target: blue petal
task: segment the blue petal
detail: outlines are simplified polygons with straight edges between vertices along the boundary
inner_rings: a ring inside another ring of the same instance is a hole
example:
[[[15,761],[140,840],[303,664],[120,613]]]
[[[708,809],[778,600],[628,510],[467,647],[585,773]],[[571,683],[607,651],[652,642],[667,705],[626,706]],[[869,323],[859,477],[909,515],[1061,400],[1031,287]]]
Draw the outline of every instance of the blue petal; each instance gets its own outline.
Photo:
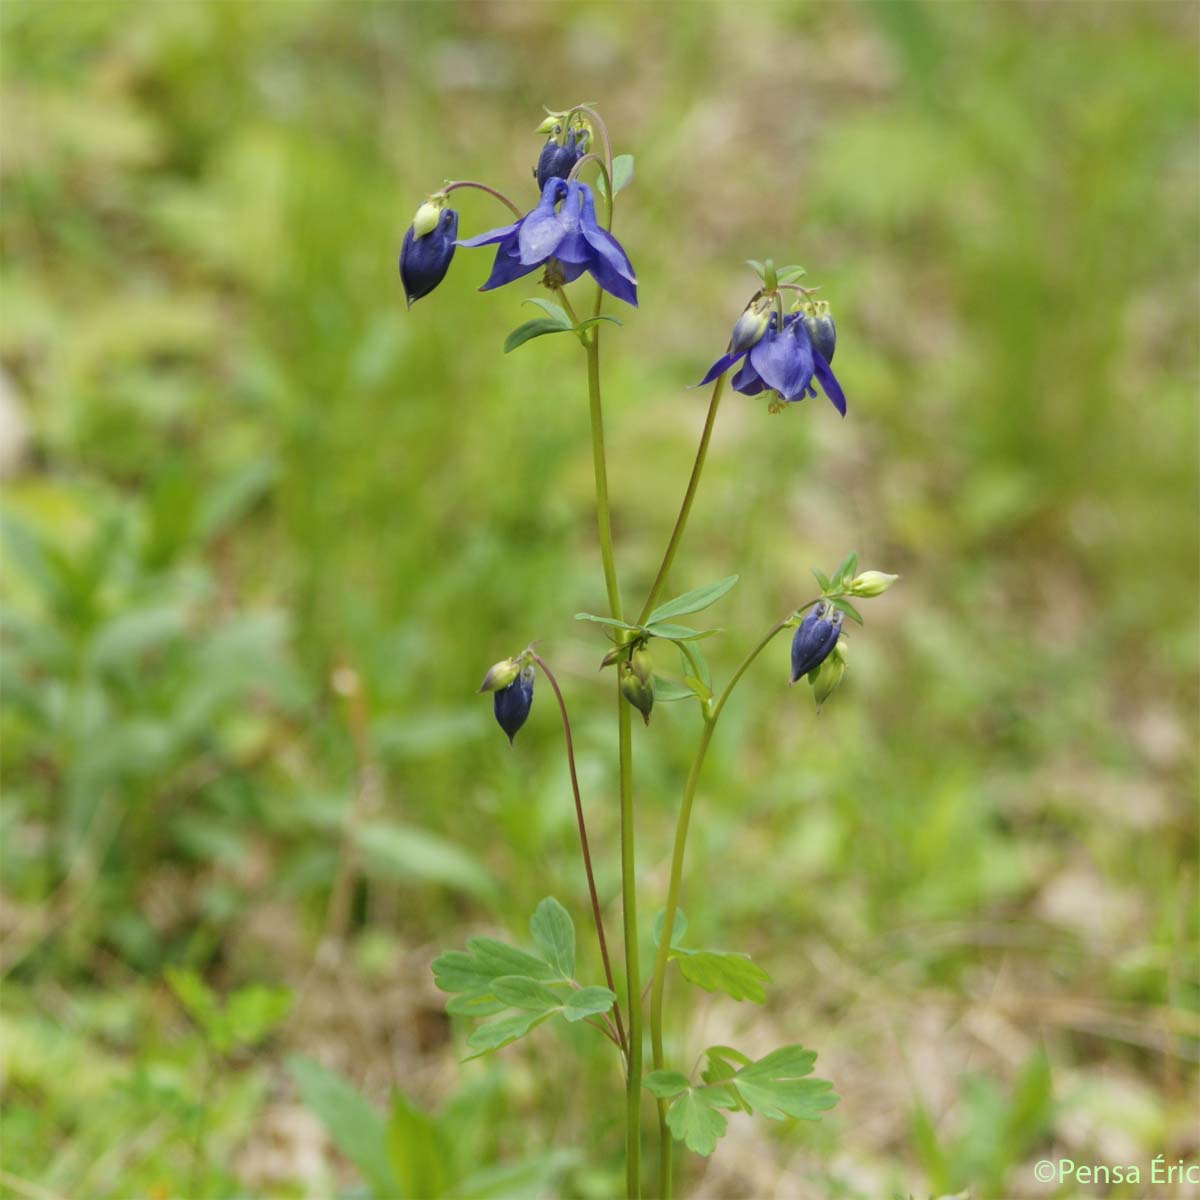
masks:
[[[847,410],[847,402],[843,391],[828,363],[819,352],[814,352],[815,374],[823,390],[840,414],[844,417]]]
[[[592,256],[591,250],[581,231],[581,190],[587,186],[573,180],[567,187],[567,193],[558,215],[561,239],[553,256],[563,263],[588,264]]]
[[[599,285],[613,296],[637,308],[637,293],[636,284],[631,282],[621,274],[612,269],[608,262],[598,256],[594,256],[587,269]]]
[[[593,194],[587,184],[579,184],[583,197],[582,231],[583,235],[599,257],[606,261],[610,269],[622,276],[630,283],[636,286],[637,280],[633,267],[627,255],[616,239],[611,233],[599,226],[596,216]]]
[[[480,291],[491,290],[520,278],[536,269],[536,265],[528,266],[522,264],[517,253],[517,235],[514,234],[498,248],[491,273],[487,281],[480,287]]]
[[[519,230],[520,221],[506,226],[496,228],[471,238],[458,240],[456,244],[463,247],[473,248],[502,241]]]
[[[732,386],[734,390],[742,394],[750,396],[757,395],[765,389],[766,385],[755,369],[749,357],[747,357],[738,373],[732,378]]]
[[[715,380],[749,352],[748,348],[740,351],[732,351],[724,355],[713,364],[705,376],[696,386],[702,386]]]
[[[539,265],[554,254],[565,233],[555,208],[556,204],[568,188],[564,180],[553,177],[546,182],[539,205],[520,222],[519,239],[520,257],[523,264],[531,267]]]

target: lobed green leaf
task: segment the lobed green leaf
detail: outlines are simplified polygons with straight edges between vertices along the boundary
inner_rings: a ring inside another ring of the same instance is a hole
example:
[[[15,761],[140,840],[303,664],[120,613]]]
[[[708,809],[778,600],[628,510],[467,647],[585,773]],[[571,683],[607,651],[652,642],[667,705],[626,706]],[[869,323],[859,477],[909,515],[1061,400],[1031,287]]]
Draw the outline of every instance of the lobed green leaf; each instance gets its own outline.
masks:
[[[478,1053],[468,1056],[467,1061],[511,1044],[527,1034],[552,1016],[555,1010],[527,1012],[483,1025],[474,1030],[468,1039],[468,1046]]]
[[[687,1077],[681,1073],[673,1070],[660,1069],[652,1072],[644,1078],[643,1085],[657,1097],[662,1099],[671,1098],[690,1088],[691,1084]]]
[[[682,974],[687,980],[708,991],[721,991],[736,1000],[748,1000],[760,1004],[764,1003],[766,996],[763,984],[770,982],[770,975],[746,955],[738,953],[701,950],[673,949],[670,956],[678,962]]]
[[[575,973],[576,947],[576,933],[571,917],[563,905],[553,897],[546,897],[538,905],[531,919],[530,927],[533,938],[547,961],[555,968],[564,979],[572,979]]]
[[[535,1011],[546,1012],[559,1008],[562,1004],[562,998],[543,983],[529,977],[513,975],[497,978],[492,985],[493,992],[497,999],[509,1007]]]
[[[562,1013],[566,1020],[573,1023],[594,1015],[606,1013],[611,1010],[616,1000],[615,994],[606,987],[588,986],[568,994],[563,1004]]]
[[[707,1156],[715,1151],[717,1141],[727,1130],[727,1119],[713,1107],[711,1097],[706,1096],[704,1091],[690,1090],[676,1097],[668,1110],[666,1120],[674,1137],[696,1153]]]

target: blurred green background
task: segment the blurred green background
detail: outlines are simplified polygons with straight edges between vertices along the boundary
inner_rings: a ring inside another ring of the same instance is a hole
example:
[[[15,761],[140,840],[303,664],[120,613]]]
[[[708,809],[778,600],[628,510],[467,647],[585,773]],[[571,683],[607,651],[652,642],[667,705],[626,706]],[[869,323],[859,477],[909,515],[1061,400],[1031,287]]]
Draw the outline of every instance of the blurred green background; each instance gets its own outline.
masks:
[[[446,178],[482,178],[532,206],[541,109],[595,99],[638,170],[615,225],[639,272],[643,307],[603,338],[610,466],[623,589],[635,604],[652,578],[688,472],[707,393],[693,390],[755,285],[744,258],[803,263],[835,308],[847,420],[821,399],[770,416],[762,399],[728,397],[672,590],[739,572],[743,582],[713,613],[727,632],[707,645],[719,676],[849,550],[904,582],[865,608],[846,683],[818,719],[806,688],[788,689],[783,642],[752,671],[723,720],[701,785],[684,900],[696,942],[750,951],[775,979],[764,1010],[672,983],[669,1019],[680,1064],[714,1041],[759,1053],[790,1040],[814,1047],[843,1101],[820,1125],[734,1121],[715,1158],[681,1166],[694,1196],[852,1197],[1080,1194],[1033,1180],[1037,1158],[1140,1164],[1197,1157],[1196,733],[1198,14],[1195,4],[66,3],[7,0],[0,9],[4,189],[0,417],[3,474],[3,1197],[379,1195],[377,1130],[394,1089],[408,1098],[390,1119],[393,1171],[410,1142],[445,1147],[444,1176],[409,1179],[402,1194],[611,1196],[621,1185],[620,1081],[611,1048],[587,1030],[553,1031],[470,1065],[427,964],[475,932],[517,938],[543,894],[568,904],[597,977],[558,721],[547,688],[511,751],[474,689],[488,664],[538,638],[569,693],[609,935],[620,930],[611,678],[594,670],[605,643],[571,616],[603,608],[581,354],[568,337],[499,352],[535,283],[480,296],[492,253],[461,250],[442,289],[406,312],[395,257],[416,204]],[[690,706],[662,706],[636,740],[641,903],[646,922],[663,901],[673,816],[698,731]],[[506,219],[488,197],[461,192],[464,237]],[[344,1117],[331,1138],[312,1108]]]

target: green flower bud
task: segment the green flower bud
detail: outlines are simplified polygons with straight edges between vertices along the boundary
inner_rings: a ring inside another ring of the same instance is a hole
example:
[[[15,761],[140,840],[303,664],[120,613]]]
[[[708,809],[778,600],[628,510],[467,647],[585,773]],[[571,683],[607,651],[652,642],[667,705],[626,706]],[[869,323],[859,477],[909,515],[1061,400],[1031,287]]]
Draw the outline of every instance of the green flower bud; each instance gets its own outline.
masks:
[[[420,205],[412,221],[412,229],[414,239],[423,237],[437,228],[440,220],[443,206],[430,199]]]
[[[509,658],[495,663],[488,671],[478,690],[479,693],[498,691],[508,687],[515,681],[520,671],[521,665],[519,660],[515,658]]]
[[[561,119],[561,114],[549,114],[545,118],[539,125],[534,132],[541,134],[557,133],[561,131],[560,121]]]
[[[816,671],[809,674],[809,680],[812,685],[818,713],[820,712],[825,702],[841,683],[846,667],[846,640],[840,638],[833,651],[825,660]]]
[[[619,666],[619,684],[622,696],[641,713],[644,721],[648,726],[654,702],[653,674],[648,654],[643,650],[634,651],[631,662],[623,663]]]
[[[869,598],[881,595],[900,577],[896,574],[889,574],[877,571],[866,571],[855,577],[847,587],[847,592],[855,597]]]

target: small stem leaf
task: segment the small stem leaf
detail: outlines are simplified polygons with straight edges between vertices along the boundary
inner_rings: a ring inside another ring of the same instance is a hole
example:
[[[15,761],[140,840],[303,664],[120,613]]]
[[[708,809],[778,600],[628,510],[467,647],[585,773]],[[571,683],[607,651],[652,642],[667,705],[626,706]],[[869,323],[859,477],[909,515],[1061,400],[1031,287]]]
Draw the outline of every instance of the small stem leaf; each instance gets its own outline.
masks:
[[[623,321],[613,315],[605,314],[599,314],[585,319],[579,322],[574,328],[576,332],[581,332],[600,322],[608,322],[619,326],[623,326]]]
[[[672,1070],[660,1069],[652,1072],[644,1078],[643,1085],[657,1097],[663,1099],[672,1098],[689,1089],[691,1085],[687,1077],[680,1072]]]
[[[802,266],[796,265],[791,265],[778,269],[777,274],[778,283],[792,283],[803,277],[807,274],[806,270]]]
[[[770,975],[745,954],[702,950],[673,950],[670,956],[677,961],[684,978],[705,990],[722,992],[736,1000],[748,1000],[760,1004],[765,1003],[764,983],[770,982]]]
[[[493,989],[489,986],[466,992],[452,997],[446,1004],[446,1013],[456,1016],[466,1016],[479,1018],[489,1016],[503,1011],[512,1006],[505,1001],[498,999]]]
[[[843,561],[833,576],[833,584],[834,590],[840,590],[845,583],[853,576],[856,570],[858,558],[857,553],[852,551]]]
[[[573,979],[575,972],[576,937],[571,917],[561,903],[552,897],[546,897],[538,905],[531,919],[530,925],[532,936],[547,961],[558,970],[559,974],[566,980]]]
[[[568,994],[563,1002],[562,1014],[568,1022],[576,1022],[592,1016],[610,1012],[616,1000],[615,994],[606,987],[596,986],[588,986]]]
[[[670,617],[680,616],[700,611],[710,606],[722,597],[735,586],[739,579],[739,575],[731,575],[717,582],[694,589],[659,606],[647,617],[646,626],[651,627],[657,622],[665,620]]]
[[[474,1030],[468,1039],[468,1046],[477,1052],[463,1061],[468,1061],[508,1045],[526,1035],[553,1015],[555,1010],[540,1012],[528,1012],[483,1025]]]
[[[564,327],[557,319],[548,317],[535,319],[525,323],[510,332],[504,343],[503,352],[507,354],[532,339],[549,334],[572,331],[574,327],[569,321]]]
[[[839,597],[830,602],[861,626],[863,623],[863,619],[852,603],[844,598]]]
[[[671,941],[672,948],[676,948],[682,943],[688,927],[688,920],[685,912],[677,907],[675,916]],[[653,926],[653,940],[656,947],[660,944],[662,930],[665,923],[665,910],[660,910],[654,919]]]
[[[614,196],[631,183],[634,177],[635,162],[633,154],[623,154],[613,157],[613,192]]]
[[[492,979],[507,975],[521,975],[541,980],[557,979],[558,973],[544,960],[517,948],[490,938],[478,937],[467,940],[467,950],[475,956],[481,971],[487,972],[487,976]]]
[[[827,593],[831,588],[831,582],[828,576],[816,568],[811,568],[812,573],[823,593]]]
[[[655,637],[675,642],[699,640],[723,631],[719,629],[696,630],[686,626],[667,623],[661,623],[648,627],[648,631]]]
[[[640,632],[640,626],[631,625],[621,620],[609,617],[583,612],[575,613],[575,620],[588,621],[632,632]]]
[[[705,1156],[711,1155],[715,1150],[718,1139],[727,1131],[727,1119],[711,1105],[711,1098],[700,1091],[690,1090],[676,1097],[667,1113],[667,1124],[676,1140],[682,1141],[692,1151]]]
[[[617,194],[631,182],[634,176],[634,156],[629,154],[615,155],[612,162],[613,178],[613,195]],[[596,186],[602,197],[606,197],[607,190],[603,173],[597,177]]]
[[[839,1101],[832,1091],[832,1084],[828,1080],[806,1078],[813,1068],[817,1054],[798,1045],[791,1045],[773,1052],[741,1069],[731,1080],[741,1097],[754,1111],[771,1119],[793,1118],[818,1121],[822,1112],[831,1108]]]
[[[564,999],[541,982],[526,976],[502,976],[493,981],[491,987],[497,999],[503,1001],[507,1007],[543,1012],[561,1008]]]
[[[550,318],[558,323],[560,327],[566,330],[574,328],[573,322],[565,309],[555,302],[540,298],[529,298],[522,301],[522,304],[534,304],[541,308]]]
[[[693,699],[696,694],[691,687],[675,679],[656,673],[654,675],[654,695],[656,702],[672,702],[683,700]]]

